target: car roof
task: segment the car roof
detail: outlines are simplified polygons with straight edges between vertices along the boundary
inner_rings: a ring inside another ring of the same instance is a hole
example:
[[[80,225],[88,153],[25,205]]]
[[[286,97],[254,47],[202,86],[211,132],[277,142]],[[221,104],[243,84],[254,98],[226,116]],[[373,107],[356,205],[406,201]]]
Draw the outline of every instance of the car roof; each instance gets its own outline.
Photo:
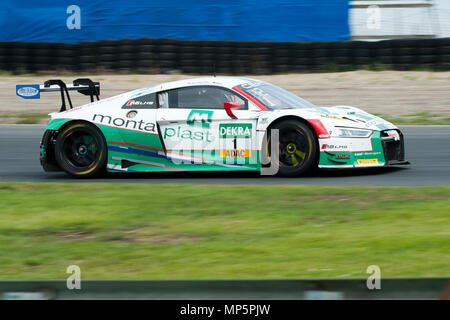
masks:
[[[202,77],[186,79],[175,81],[158,84],[153,86],[137,90],[141,94],[157,92],[183,87],[203,85],[215,85],[231,89],[232,88],[239,85],[256,80],[248,78],[238,77],[232,77],[220,76],[218,77]]]
[[[164,83],[160,85],[165,89],[173,89],[179,87],[201,85],[217,85],[229,88],[246,83],[250,81],[255,81],[252,79],[236,77],[231,77],[221,76],[219,77],[203,77],[187,79],[170,82]]]

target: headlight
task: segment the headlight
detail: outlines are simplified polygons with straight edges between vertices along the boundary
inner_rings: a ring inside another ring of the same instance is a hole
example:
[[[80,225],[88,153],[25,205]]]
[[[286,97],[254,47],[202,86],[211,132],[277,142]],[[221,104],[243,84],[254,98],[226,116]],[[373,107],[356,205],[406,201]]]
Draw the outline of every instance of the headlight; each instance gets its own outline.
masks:
[[[353,128],[339,127],[337,127],[333,130],[332,135],[334,137],[342,137],[346,138],[350,137],[357,138],[365,138],[369,137],[372,133],[372,130],[361,129]]]

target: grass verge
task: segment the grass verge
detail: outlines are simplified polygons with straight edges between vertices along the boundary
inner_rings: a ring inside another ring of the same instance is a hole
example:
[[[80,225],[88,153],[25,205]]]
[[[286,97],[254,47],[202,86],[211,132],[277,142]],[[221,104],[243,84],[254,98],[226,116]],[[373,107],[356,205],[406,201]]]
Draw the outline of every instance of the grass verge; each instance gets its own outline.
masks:
[[[0,279],[66,279],[66,267],[73,264],[81,266],[83,279],[279,278],[306,277],[364,277],[367,266],[375,264],[380,266],[384,277],[401,277],[450,276],[448,265],[450,258],[450,187],[423,187],[417,188],[393,187],[250,186],[172,185],[79,184],[0,183]]]
[[[450,115],[445,115],[427,112],[421,112],[419,113],[415,113],[398,116],[393,116],[385,114],[374,114],[396,125],[450,125]]]
[[[45,123],[45,119],[46,120],[49,118],[48,113],[20,113],[16,114],[8,114],[0,115],[0,123],[2,122],[6,123],[23,124],[36,124]]]

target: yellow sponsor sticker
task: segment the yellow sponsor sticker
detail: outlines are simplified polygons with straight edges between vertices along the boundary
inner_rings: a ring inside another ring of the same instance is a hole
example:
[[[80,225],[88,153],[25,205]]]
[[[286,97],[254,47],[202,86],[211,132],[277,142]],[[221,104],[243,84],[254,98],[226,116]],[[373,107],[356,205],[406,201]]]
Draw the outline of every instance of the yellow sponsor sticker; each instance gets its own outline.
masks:
[[[359,159],[357,160],[358,164],[364,165],[377,164],[378,164],[378,159]]]
[[[220,154],[221,158],[250,158],[251,156],[251,150],[247,149],[229,149],[231,150],[222,149],[221,151],[220,149]]]

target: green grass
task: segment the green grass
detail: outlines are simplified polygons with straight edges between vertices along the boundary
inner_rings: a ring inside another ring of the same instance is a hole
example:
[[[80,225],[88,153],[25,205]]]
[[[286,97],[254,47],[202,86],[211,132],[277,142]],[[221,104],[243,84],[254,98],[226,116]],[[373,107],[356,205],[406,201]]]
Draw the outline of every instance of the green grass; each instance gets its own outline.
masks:
[[[419,113],[415,113],[398,116],[393,116],[385,114],[374,114],[384,119],[397,125],[450,125],[450,115],[445,115],[427,112],[421,112]]]
[[[72,264],[80,265],[83,279],[287,278],[306,277],[365,277],[367,265],[380,265],[383,277],[430,276],[450,276],[450,187],[396,188],[374,187],[256,186],[169,185],[0,183],[0,279],[66,279],[65,269]]]
[[[18,113],[16,114],[8,114],[0,115],[0,119],[14,119],[14,123],[19,124],[38,124],[44,122],[42,121],[49,118],[48,113]]]

